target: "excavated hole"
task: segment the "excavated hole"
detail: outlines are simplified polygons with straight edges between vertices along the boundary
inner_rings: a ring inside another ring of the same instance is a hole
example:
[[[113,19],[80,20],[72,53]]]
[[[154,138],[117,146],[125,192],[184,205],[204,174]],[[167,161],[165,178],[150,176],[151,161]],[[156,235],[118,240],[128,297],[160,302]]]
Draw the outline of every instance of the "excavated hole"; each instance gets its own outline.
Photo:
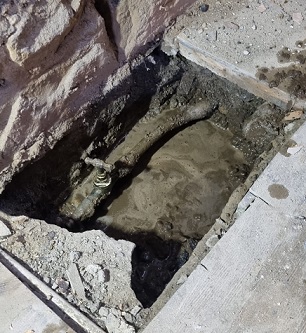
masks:
[[[111,127],[101,118],[97,131],[91,136],[80,130],[70,134],[40,160],[26,167],[11,182],[0,197],[0,209],[11,215],[24,215],[56,224],[73,232],[80,232],[93,229],[101,229],[109,236],[134,242],[136,246],[133,254],[131,286],[144,307],[149,307],[153,304],[177,271],[188,259],[200,239],[205,235],[221,212],[233,190],[245,180],[261,153],[269,149],[274,138],[283,133],[283,112],[272,105],[256,110],[263,101],[212,73],[180,58],[169,58],[157,50],[134,70],[130,79],[108,98],[93,104],[93,110],[117,115],[111,122]],[[202,120],[170,133],[146,152],[130,175],[116,184],[110,196],[99,205],[93,217],[81,223],[60,212],[60,208],[73,190],[92,169],[83,163],[84,156],[103,158],[118,144],[141,117],[143,122],[166,109],[195,104],[206,98],[219,104],[209,121]]]

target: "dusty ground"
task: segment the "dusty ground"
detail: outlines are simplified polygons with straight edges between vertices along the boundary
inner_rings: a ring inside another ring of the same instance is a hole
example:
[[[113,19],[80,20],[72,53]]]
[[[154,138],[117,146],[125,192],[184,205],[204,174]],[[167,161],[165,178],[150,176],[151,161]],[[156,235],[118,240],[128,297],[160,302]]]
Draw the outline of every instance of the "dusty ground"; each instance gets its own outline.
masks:
[[[170,27],[166,35],[166,45],[176,42],[172,40],[181,33],[185,35],[187,39],[196,40],[199,46],[205,45],[208,51],[231,64],[247,69],[261,65],[283,67],[290,60],[290,56],[285,56],[285,60],[278,63],[276,56],[279,51],[279,58],[284,58],[281,56],[284,52],[283,48],[290,48],[284,51],[290,54],[294,49],[299,64],[304,64],[304,38],[298,38],[306,25],[305,4],[303,0],[288,1],[276,0],[255,1],[247,0],[236,2],[224,0],[206,0],[207,11],[202,10],[203,3],[195,2],[185,15],[179,17],[174,26]]]
[[[135,246],[133,243],[122,240],[116,241],[108,237],[101,231],[90,231],[82,233],[71,233],[66,230],[39,220],[29,219],[26,215],[13,218],[1,213],[1,223],[5,223],[13,231],[13,235],[5,240],[1,239],[1,247],[7,250],[14,256],[20,260],[40,277],[43,281],[92,318],[101,326],[107,328],[108,332],[135,332],[131,324],[135,319],[141,305],[130,287],[130,277],[132,269],[131,262],[132,253]]]
[[[271,140],[280,134],[284,134],[283,112],[267,104],[255,110],[263,102],[252,95],[205,70],[178,58],[169,59],[160,64],[158,53],[148,58],[139,86],[154,75],[162,78],[157,87],[145,96],[134,95],[134,102],[127,107],[136,106],[139,115],[146,113],[149,118],[167,108],[196,102],[205,97],[219,102],[219,107],[211,118],[212,123],[217,124],[220,128],[206,122],[195,124],[177,135],[165,144],[162,150],[158,151],[149,164],[142,164],[143,173],[128,181],[133,184],[110,207],[107,215],[95,217],[99,222],[99,228],[104,229],[108,225],[120,227],[120,233],[113,232],[114,239],[108,237],[100,230],[84,231],[88,229],[98,227],[95,221],[88,221],[88,225],[79,225],[59,214],[59,208],[72,188],[87,171],[81,159],[76,165],[73,150],[80,149],[66,139],[61,145],[70,149],[68,156],[60,145],[45,158],[27,168],[13,180],[1,197],[0,207],[3,212],[2,220],[12,230],[12,235],[1,242],[1,246],[13,254],[46,282],[110,332],[132,332],[142,324],[150,309],[143,310],[133,291],[138,286],[146,295],[140,299],[149,307],[177,270],[185,263],[199,239],[219,215],[232,190],[243,181],[258,155],[271,148]],[[84,153],[99,157],[104,143],[97,138]],[[116,95],[115,103],[110,104],[108,111],[118,112],[130,97]],[[156,186],[162,184],[159,191],[152,192],[152,182]],[[136,224],[122,230],[127,220]],[[79,276],[81,280],[71,281],[71,275]],[[26,217],[10,217],[4,213],[12,215],[26,215]],[[211,239],[211,246],[221,234]],[[139,227],[143,228],[143,221],[147,221],[146,227],[140,231]],[[155,284],[157,277],[161,277],[161,283]],[[125,206],[131,210],[126,215]],[[146,283],[141,285],[142,277]],[[75,232],[70,233],[66,228]]]

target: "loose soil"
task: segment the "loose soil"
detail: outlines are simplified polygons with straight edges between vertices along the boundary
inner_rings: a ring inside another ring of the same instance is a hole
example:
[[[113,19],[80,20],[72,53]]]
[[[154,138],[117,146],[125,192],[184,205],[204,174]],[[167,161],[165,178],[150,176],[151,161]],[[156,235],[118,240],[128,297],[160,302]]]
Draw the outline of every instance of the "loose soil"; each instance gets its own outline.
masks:
[[[73,133],[62,141],[42,159],[27,167],[11,181],[0,198],[1,220],[12,229],[12,236],[1,241],[1,247],[11,253],[48,284],[109,332],[134,332],[139,329],[150,312],[150,308],[177,271],[185,264],[199,241],[219,216],[228,199],[235,188],[243,183],[252,168],[258,161],[258,156],[271,148],[271,143],[278,135],[284,135],[283,111],[266,104],[261,108],[263,101],[206,70],[177,57],[169,58],[157,50],[135,69],[129,86],[114,93],[113,99],[97,101],[93,106],[93,110],[106,109],[114,118],[111,125],[101,124],[101,133],[94,133],[93,137],[82,137],[82,133]],[[209,121],[200,121],[167,136],[144,155],[132,174],[115,186],[109,198],[99,206],[94,217],[80,224],[59,211],[71,193],[93,169],[83,163],[86,156],[104,158],[120,143],[140,118],[139,127],[153,117],[170,108],[195,104],[205,98],[218,102],[218,107]],[[76,265],[83,287],[77,291],[72,287],[73,283],[69,274],[72,264]],[[83,146],[77,145],[83,140]]]

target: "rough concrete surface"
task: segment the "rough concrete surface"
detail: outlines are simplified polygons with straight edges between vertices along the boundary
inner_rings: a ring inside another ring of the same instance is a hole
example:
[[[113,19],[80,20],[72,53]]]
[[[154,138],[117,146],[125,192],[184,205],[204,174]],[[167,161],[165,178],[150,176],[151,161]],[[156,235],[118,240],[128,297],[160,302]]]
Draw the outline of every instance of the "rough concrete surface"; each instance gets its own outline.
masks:
[[[304,218],[306,214],[305,194],[304,187],[306,175],[304,169],[305,169],[306,153],[305,149],[306,145],[306,135],[305,126],[302,126],[292,137],[264,171],[256,183],[251,187],[250,192],[261,198],[271,206],[281,211],[286,215]]]
[[[46,332],[69,333],[73,333],[74,331],[38,298],[23,284],[0,262],[0,274],[1,278],[0,289],[0,321],[1,323],[0,332],[4,333],[7,332],[17,333],[22,332]]]
[[[223,0],[219,1],[209,0],[205,2],[208,6],[207,11],[203,11],[200,3],[196,2],[190,10],[188,15],[184,15],[168,32],[165,38],[164,48],[169,54],[179,52],[187,58],[203,66],[245,88],[253,93],[285,108],[288,107],[305,108],[305,93],[303,85],[305,70],[305,29],[306,25],[305,4],[304,0],[292,1],[268,0],[263,2],[247,0],[237,2]]]
[[[236,211],[237,220],[231,228],[213,248],[187,280],[143,331],[147,333],[160,331],[163,326],[163,332],[260,332],[305,332],[306,327],[305,306],[305,254],[306,229],[303,199],[305,195],[303,181],[305,174],[303,149],[305,142],[305,122],[291,139],[286,142],[264,172],[254,184]]]
[[[164,332],[254,332],[305,332],[306,319],[304,313],[306,292],[304,287],[305,275],[305,250],[306,226],[304,220],[287,217],[270,207],[260,199],[256,199],[223,238],[216,245],[150,324],[144,329],[143,333]]]

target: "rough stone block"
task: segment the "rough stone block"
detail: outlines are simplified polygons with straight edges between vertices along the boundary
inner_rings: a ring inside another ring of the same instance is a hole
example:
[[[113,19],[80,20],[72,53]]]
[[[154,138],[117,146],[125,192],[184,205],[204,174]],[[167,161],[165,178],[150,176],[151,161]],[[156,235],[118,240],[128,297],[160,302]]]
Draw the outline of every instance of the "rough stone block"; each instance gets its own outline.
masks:
[[[49,5],[32,1],[26,6],[21,3],[12,5],[8,2],[0,9],[0,13],[10,25],[11,29],[1,36],[3,40],[0,49],[0,77],[4,83],[0,88],[0,99],[2,103],[0,107],[0,149],[2,156],[0,163],[0,193],[5,183],[10,180],[12,175],[26,163],[54,146],[57,141],[63,136],[81,114],[79,110],[98,94],[100,85],[118,66],[113,50],[106,32],[103,18],[99,15],[92,3],[73,0],[69,6],[64,2],[56,1]],[[8,28],[6,24],[1,24],[2,29]]]
[[[116,1],[107,0],[107,6],[103,0],[96,1],[100,6],[101,10],[106,9],[111,17],[109,26],[110,34],[117,49],[119,62],[122,62],[134,56],[138,53],[144,50],[144,46],[151,42],[160,34],[161,34],[173,19],[189,7],[195,0],[160,0],[156,1],[146,0],[138,0]]]

